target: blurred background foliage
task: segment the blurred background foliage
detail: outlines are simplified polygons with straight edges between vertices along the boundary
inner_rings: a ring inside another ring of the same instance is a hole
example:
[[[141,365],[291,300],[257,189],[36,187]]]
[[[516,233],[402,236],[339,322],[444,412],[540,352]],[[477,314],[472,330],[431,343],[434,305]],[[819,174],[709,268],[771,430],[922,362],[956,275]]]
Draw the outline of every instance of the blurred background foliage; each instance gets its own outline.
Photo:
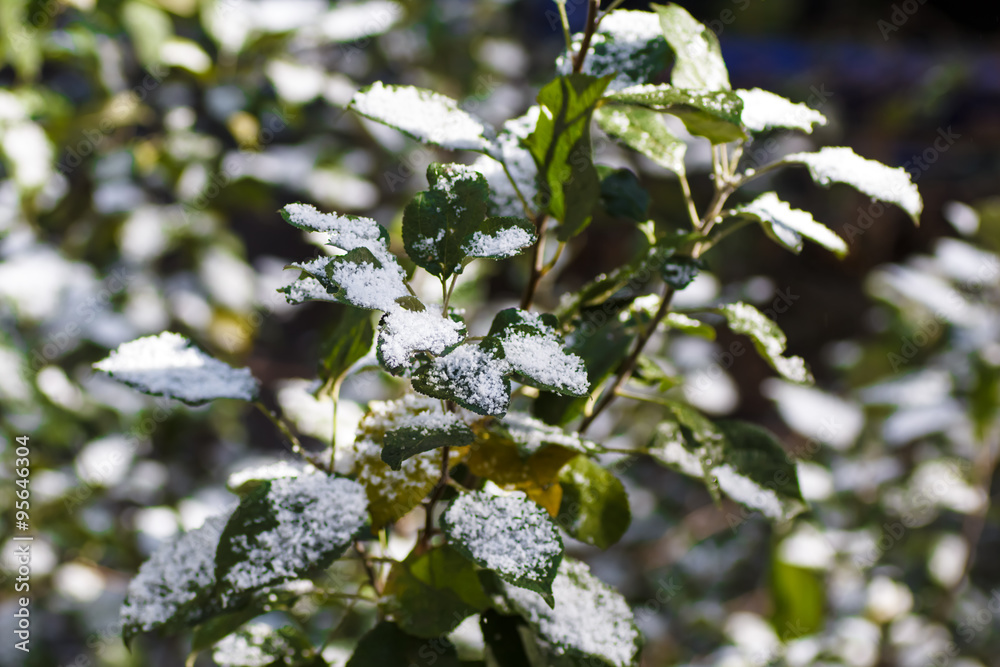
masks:
[[[563,41],[554,4],[545,0],[328,3],[320,0],[0,0],[0,434],[3,558],[0,562],[0,664],[19,664],[26,656],[12,648],[13,438],[28,433],[32,447],[33,631],[29,665],[179,665],[187,651],[184,638],[145,638],[128,654],[117,635],[117,614],[128,580],[158,543],[231,503],[225,476],[254,457],[288,454],[264,418],[226,400],[193,411],[144,397],[93,374],[89,366],[122,341],[167,329],[181,332],[215,355],[253,369],[274,404],[301,386],[289,380],[314,377],[324,335],[337,323],[338,305],[287,306],[275,289],[292,280],[284,265],[317,251],[314,240],[282,223],[276,210],[296,200],[398,226],[403,203],[423,186],[427,163],[472,158],[434,151],[343,111],[355,89],[374,80],[419,85],[459,98],[465,108],[496,124],[523,112],[552,72]],[[710,256],[710,270],[677,298],[678,306],[742,297],[776,318],[819,379],[816,390],[782,384],[755,355],[726,356],[735,336],[713,342],[677,335],[661,342],[662,361],[687,380],[679,391],[705,412],[748,419],[770,427],[799,458],[802,487],[813,512],[779,529],[733,505],[717,509],[699,485],[642,460],[624,466],[635,521],[621,543],[605,553],[576,543],[570,548],[634,603],[648,641],[643,664],[988,665],[1000,654],[1000,522],[990,506],[998,444],[997,406],[1000,401],[1000,76],[1000,10],[966,3],[924,2],[881,3],[722,0],[685,5],[720,36],[734,87],[762,87],[821,109],[833,121],[810,138],[776,134],[747,149],[761,163],[812,145],[849,145],[861,155],[910,169],[927,204],[920,228],[846,188],[817,189],[795,171],[761,182],[846,236],[852,251],[843,263],[811,247],[795,258],[747,227]],[[630,223],[604,215],[570,247],[542,305],[628,257],[638,233]],[[668,221],[684,214],[679,189],[666,170],[597,139],[597,161],[639,172],[651,196],[650,216]],[[527,266],[519,260],[491,264],[455,296],[462,305],[510,304],[522,288]],[[619,404],[592,432],[608,441],[648,435],[654,428],[643,408]],[[399,386],[362,374],[345,384],[347,431],[368,399],[397,395]],[[371,625],[370,613],[332,608],[313,633],[344,620],[327,656]],[[707,144],[692,142],[687,156],[697,199],[709,193]],[[333,429],[325,410],[300,404],[294,417],[303,433],[320,436]],[[569,1],[570,24],[582,25],[586,3]]]

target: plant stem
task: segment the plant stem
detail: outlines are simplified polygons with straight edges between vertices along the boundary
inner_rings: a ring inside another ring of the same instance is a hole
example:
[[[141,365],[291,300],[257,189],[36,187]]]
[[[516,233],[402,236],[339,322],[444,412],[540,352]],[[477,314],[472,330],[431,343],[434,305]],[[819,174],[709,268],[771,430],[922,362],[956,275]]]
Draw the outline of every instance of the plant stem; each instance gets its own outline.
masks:
[[[570,53],[572,48],[572,40],[570,32],[569,23],[565,5],[566,0],[556,0],[556,2],[558,9],[567,52]]]
[[[304,449],[301,443],[282,418],[275,414],[270,410],[260,401],[255,401],[254,404],[278,429],[286,438],[291,445],[292,451],[301,457],[313,466],[332,475],[332,467],[328,467],[322,462],[317,459]]]
[[[371,563],[368,559],[367,551],[364,546],[360,541],[355,541],[354,546],[360,557],[365,571],[374,590],[380,598],[382,594],[382,590],[378,580],[378,577]]]
[[[530,276],[520,303],[520,308],[524,310],[529,310],[532,303],[539,283],[543,275],[542,273],[544,262],[544,241],[543,230],[546,219],[546,214],[540,214],[535,220],[536,233],[538,237],[538,240],[533,247],[532,256],[532,266]]]
[[[661,303],[648,328],[638,336],[632,351],[619,368],[618,373],[612,385],[602,396],[591,413],[585,417],[579,429],[580,434],[584,433],[597,417],[606,409],[629,378],[644,348],[655,332],[659,324],[669,311],[670,302],[675,290],[669,285],[665,283]]]
[[[448,484],[450,477],[449,478],[448,466],[450,455],[450,447],[447,445],[441,448],[442,454],[439,479],[425,507],[426,512],[424,529],[420,537],[419,543],[420,551],[425,552],[429,547],[429,541],[433,531],[433,516],[435,505],[440,498]]]
[[[588,12],[585,30],[579,50],[575,57],[573,65],[573,73],[581,73],[584,62],[591,43],[592,37],[597,27],[598,20],[597,16],[600,5],[600,0],[591,0],[588,4]]]
[[[696,230],[700,223],[698,214],[692,196],[690,186],[685,174],[681,173],[679,176],[679,180],[686,203],[688,212],[693,226]]]
[[[447,309],[458,278],[458,274],[455,274],[446,290],[445,287],[445,282],[442,280],[442,287],[444,292],[442,310],[442,317],[448,318]]]

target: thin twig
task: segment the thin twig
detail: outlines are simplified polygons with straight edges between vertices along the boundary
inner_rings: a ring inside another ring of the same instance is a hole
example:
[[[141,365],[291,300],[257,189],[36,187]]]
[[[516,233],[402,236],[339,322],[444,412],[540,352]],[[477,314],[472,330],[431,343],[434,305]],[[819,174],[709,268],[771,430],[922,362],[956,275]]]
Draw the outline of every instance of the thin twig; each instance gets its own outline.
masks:
[[[533,247],[532,254],[532,266],[530,276],[520,303],[521,310],[528,310],[533,302],[538,285],[542,277],[542,272],[544,261],[544,227],[547,215],[541,214],[535,219],[536,233],[538,239]]]
[[[424,529],[420,537],[419,543],[421,552],[426,551],[429,546],[429,540],[433,533],[433,515],[435,506],[447,486],[450,479],[448,469],[450,450],[450,446],[445,446],[441,448],[442,454],[439,479],[425,507],[426,516]]]
[[[573,68],[573,73],[581,73],[585,59],[591,43],[592,37],[597,27],[597,16],[600,5],[600,0],[591,0],[588,4],[588,12],[586,25],[580,48],[574,59]]]
[[[368,560],[367,551],[364,546],[360,541],[355,541],[354,546],[360,557],[363,567],[376,594],[381,597],[382,593],[382,589],[375,571],[370,561]]]
[[[332,474],[332,468],[317,459],[304,448],[299,440],[284,421],[283,419],[275,414],[270,410],[260,401],[255,401],[254,404],[278,429],[287,439],[291,445],[293,452],[301,457],[316,468]]]

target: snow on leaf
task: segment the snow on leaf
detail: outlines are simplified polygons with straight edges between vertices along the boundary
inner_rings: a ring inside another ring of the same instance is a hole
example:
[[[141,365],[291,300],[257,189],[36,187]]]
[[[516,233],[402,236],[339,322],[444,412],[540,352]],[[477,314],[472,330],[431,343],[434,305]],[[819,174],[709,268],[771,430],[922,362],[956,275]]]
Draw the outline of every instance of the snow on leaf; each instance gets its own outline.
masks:
[[[670,4],[665,6],[653,5],[659,16],[662,32],[667,42],[674,53],[675,59],[671,73],[671,84],[678,87],[700,90],[730,90],[730,82],[718,39],[714,33],[695,19],[679,5]]]
[[[246,625],[217,643],[212,653],[212,658],[219,667],[269,667],[275,665],[304,665],[313,652],[310,642],[300,631],[290,626],[275,629],[263,622],[257,622]]]
[[[419,312],[398,307],[387,313],[380,321],[377,348],[378,360],[386,369],[395,374],[401,374],[407,369],[412,357],[419,352],[426,352],[438,356],[449,352],[465,338],[466,328],[460,317],[442,317],[440,306],[432,305]]]
[[[299,578],[312,570],[324,567],[346,550],[365,523],[367,516],[367,500],[363,487],[356,482],[347,479],[322,475],[305,475],[293,478],[281,478],[264,482],[242,501],[223,532],[216,555],[216,575],[221,596],[227,601],[244,599],[248,593],[288,580]]]
[[[381,458],[395,471],[400,471],[402,462],[418,454],[445,446],[461,447],[471,444],[475,437],[472,431],[456,413],[448,412],[438,409],[418,413],[403,420],[399,427],[385,434]]]
[[[286,478],[293,478],[305,474],[317,474],[319,470],[304,462],[278,459],[273,461],[243,468],[229,475],[226,485],[231,492],[242,497],[258,487],[263,482]]]
[[[489,335],[502,343],[507,361],[525,383],[535,387],[573,396],[587,395],[590,387],[585,366],[580,356],[564,351],[565,344],[556,332],[558,322],[555,317],[549,314],[540,315],[514,308],[502,310],[494,319]]]
[[[826,187],[832,183],[845,183],[875,199],[896,204],[909,214],[914,223],[918,224],[923,204],[919,191],[904,168],[893,168],[879,162],[863,158],[847,147],[826,147],[815,153],[795,153],[782,159],[782,163],[800,163],[806,165],[814,181]]]
[[[482,227],[464,240],[462,247],[464,254],[470,257],[502,259],[517,255],[537,241],[533,224],[527,219],[515,217],[495,217],[486,220]]]
[[[192,345],[189,340],[177,333],[164,332],[157,335],[144,337],[122,344],[105,359],[94,364],[94,368],[146,394],[170,397],[191,405],[199,405],[218,398],[231,398],[253,401],[258,397],[258,384],[248,368],[237,369],[204,353]]]
[[[505,588],[505,595],[516,611],[524,617],[554,656],[567,656],[613,667],[629,667],[636,663],[641,645],[641,636],[634,622],[632,612],[624,598],[616,591],[592,575],[585,563],[564,558],[560,566],[552,587],[555,606],[551,609],[537,594],[510,586]]]
[[[743,100],[742,120],[744,125],[753,132],[760,132],[774,128],[787,128],[800,130],[806,133],[811,133],[814,125],[826,126],[827,120],[823,114],[803,104],[794,103],[783,97],[759,88],[748,90],[741,89],[734,92]]]
[[[639,107],[606,106],[597,110],[595,116],[601,128],[610,135],[619,139],[631,148],[644,155],[660,165],[680,175],[685,175],[684,157],[686,150],[686,143],[673,135],[667,128],[659,114],[652,110]]]
[[[802,384],[810,384],[813,379],[802,358],[794,356],[785,356],[787,340],[784,334],[776,324],[753,306],[740,302],[721,306],[720,311],[734,332],[747,335],[752,339],[759,354],[781,375],[788,380]]]
[[[552,582],[563,553],[563,545],[557,527],[544,509],[522,495],[497,496],[484,492],[461,493],[449,506],[441,520],[442,528],[450,543],[460,552],[480,566],[497,573],[500,578],[509,583],[550,597]]]
[[[377,82],[355,93],[349,107],[361,115],[399,130],[422,142],[437,145],[447,149],[486,152],[491,148],[494,131],[488,124],[460,108],[455,100],[432,91],[411,86],[389,85]]]
[[[537,170],[530,152],[522,146],[522,141],[527,138],[536,125],[540,109],[539,105],[534,105],[522,116],[505,122],[488,156],[481,156],[471,166],[485,176],[488,182],[490,191],[489,213],[494,216],[513,217],[524,215],[525,210],[517,191],[529,202],[533,201],[537,193],[536,176]],[[513,185],[504,170],[505,164],[513,180]]]
[[[413,389],[426,395],[445,400],[452,400],[460,405],[481,415],[502,415],[506,412],[510,398],[510,382],[508,378],[512,366],[504,359],[504,349],[496,339],[487,337],[477,345],[461,345],[447,355],[435,358],[418,369],[413,376]]]
[[[807,238],[842,257],[849,251],[846,242],[829,228],[815,220],[809,212],[791,208],[786,202],[781,200],[771,191],[758,197],[750,203],[737,208],[734,212],[755,218],[784,245],[796,253],[802,249],[801,237]]]
[[[324,301],[336,303],[337,299],[332,295],[320,281],[310,275],[306,275],[299,278],[288,285],[277,290],[284,294],[288,303],[294,305],[299,305],[308,301]]]
[[[601,450],[595,443],[585,440],[578,433],[568,433],[559,427],[544,422],[525,413],[513,412],[505,416],[502,423],[504,431],[516,445],[522,457],[527,458],[537,453],[546,447],[556,445],[575,452],[592,455]]]
[[[643,107],[677,116],[692,134],[705,137],[717,144],[747,138],[742,129],[741,117],[743,102],[737,94],[729,90],[706,90],[682,88],[663,84],[630,87],[608,95],[606,99],[612,103]]]

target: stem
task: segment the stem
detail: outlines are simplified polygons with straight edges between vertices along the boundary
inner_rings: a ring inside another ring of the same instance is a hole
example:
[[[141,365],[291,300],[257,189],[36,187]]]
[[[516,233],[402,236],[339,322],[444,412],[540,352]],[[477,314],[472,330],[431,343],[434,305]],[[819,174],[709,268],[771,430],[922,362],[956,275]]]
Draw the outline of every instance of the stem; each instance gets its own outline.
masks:
[[[526,199],[522,193],[514,178],[510,172],[506,163],[504,160],[499,160],[504,172],[513,188],[521,203],[527,217],[532,219],[534,216]]]
[[[520,303],[520,309],[525,310],[529,310],[533,300],[539,283],[542,277],[542,273],[544,260],[544,240],[543,229],[546,218],[546,214],[542,214],[535,219],[536,233],[539,239],[533,247],[532,256],[532,267],[530,276]]]
[[[669,310],[670,302],[674,293],[674,289],[665,283],[661,303],[648,329],[640,334],[636,341],[631,354],[622,364],[612,385],[604,394],[590,414],[584,418],[579,429],[580,434],[584,433],[593,422],[611,403],[630,376],[644,348]]]
[[[425,526],[420,538],[418,545],[421,553],[426,551],[429,547],[429,543],[433,530],[433,516],[434,508],[447,486],[450,479],[448,470],[448,466],[450,454],[450,447],[445,445],[442,449],[442,454],[439,479],[426,505]]]
[[[586,26],[579,52],[576,55],[573,65],[573,73],[581,73],[586,56],[590,46],[591,40],[597,26],[597,15],[600,4],[600,0],[591,0],[588,4],[588,13]]]
[[[686,202],[687,208],[693,226],[696,230],[699,225],[699,217],[693,199],[689,183],[685,174],[681,173],[679,176],[680,185]]]
[[[565,0],[556,0],[557,7],[559,12],[562,29],[567,51],[567,53],[570,53],[572,49],[572,40],[570,31],[568,18],[565,6]]]
[[[254,404],[278,429],[284,435],[291,445],[293,452],[301,457],[313,466],[332,475],[332,468],[328,468],[324,463],[315,458],[308,452],[303,447],[301,443],[282,418],[272,412],[260,401],[255,401]]]
[[[377,576],[371,563],[368,559],[367,551],[364,546],[360,541],[355,541],[354,544],[355,549],[360,556],[365,571],[374,590],[380,598],[382,594],[382,590]]]
[[[447,309],[458,278],[458,274],[455,274],[452,278],[450,285],[445,290],[445,282],[442,280],[442,288],[444,293],[442,311],[442,317],[448,318]]]
[[[333,426],[331,440],[331,451],[329,465],[331,471],[335,469],[336,436],[337,432],[338,414],[339,394],[343,378],[343,376],[335,381],[331,390],[330,395],[333,404],[332,409]]]

